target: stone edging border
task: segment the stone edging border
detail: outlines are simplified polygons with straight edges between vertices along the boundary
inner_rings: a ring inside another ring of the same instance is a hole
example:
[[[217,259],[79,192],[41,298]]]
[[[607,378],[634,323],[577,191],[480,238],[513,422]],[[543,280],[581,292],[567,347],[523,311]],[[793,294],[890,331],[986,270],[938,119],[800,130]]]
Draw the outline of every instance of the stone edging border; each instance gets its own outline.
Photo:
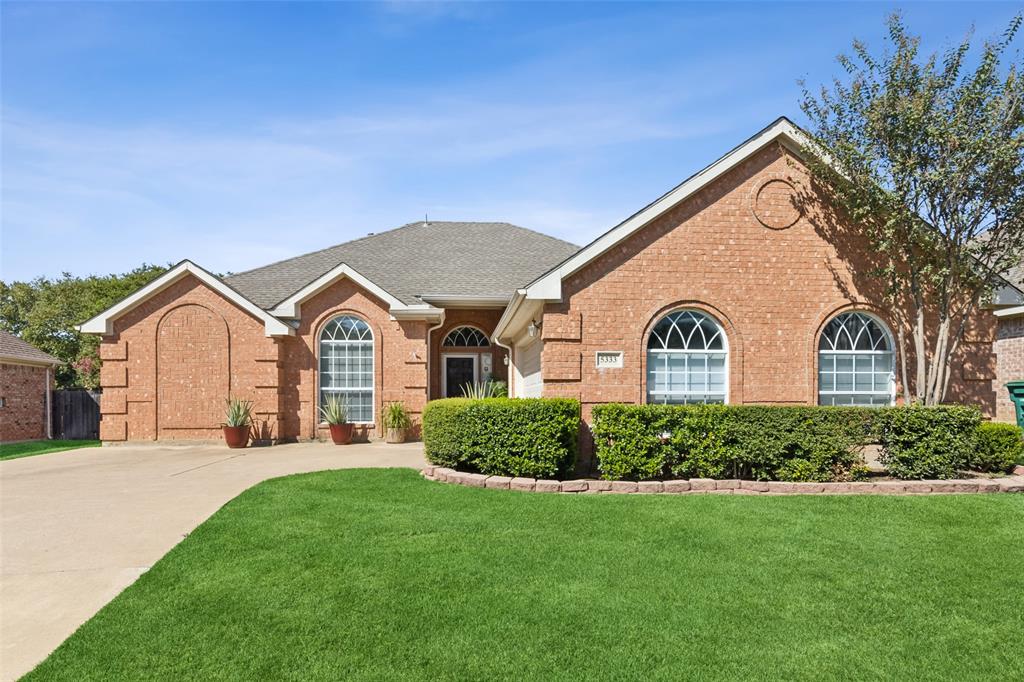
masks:
[[[589,479],[578,479],[565,481],[488,475],[463,472],[443,467],[427,466],[420,471],[426,479],[471,487],[551,493],[588,494],[600,493],[625,494],[687,494],[696,493],[769,495],[788,494],[884,494],[893,495],[971,493],[1024,493],[1024,477],[1015,469],[1015,475],[996,479],[969,479],[828,483],[757,481],[730,479],[688,479],[661,481],[612,481]]]

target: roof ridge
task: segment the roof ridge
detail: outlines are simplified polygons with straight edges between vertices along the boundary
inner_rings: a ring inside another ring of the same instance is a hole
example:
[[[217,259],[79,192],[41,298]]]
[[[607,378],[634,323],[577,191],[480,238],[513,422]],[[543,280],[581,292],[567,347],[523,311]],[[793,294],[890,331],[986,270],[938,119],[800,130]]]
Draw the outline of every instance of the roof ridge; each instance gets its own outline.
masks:
[[[338,247],[354,244],[362,241],[408,228],[417,224],[416,221],[380,232],[371,233],[348,241],[338,243],[319,249],[282,259],[240,272],[232,273],[227,277],[233,277],[253,272],[299,259],[327,252]]]
[[[496,223],[499,224],[504,224],[534,234],[556,241],[579,250],[581,247],[576,244],[534,229],[525,227],[511,223],[504,222],[506,223]]]

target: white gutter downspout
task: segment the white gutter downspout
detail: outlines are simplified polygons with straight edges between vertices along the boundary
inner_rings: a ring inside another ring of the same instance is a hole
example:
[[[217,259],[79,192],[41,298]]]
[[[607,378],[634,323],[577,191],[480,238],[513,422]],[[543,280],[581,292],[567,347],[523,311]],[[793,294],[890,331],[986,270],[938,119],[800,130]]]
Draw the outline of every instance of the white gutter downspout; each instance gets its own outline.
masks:
[[[514,366],[513,348],[501,342],[498,337],[507,325],[507,321],[512,317],[525,298],[525,290],[519,289],[516,293],[498,322],[492,336],[492,341],[498,346],[505,349],[508,353],[507,357],[509,361],[507,375],[508,393],[509,397],[514,397],[514,372],[511,371]]]
[[[445,320],[445,311],[442,310],[440,321],[434,327],[428,327],[426,334],[427,358],[426,368],[427,374],[427,390],[426,401],[429,402],[431,398],[432,380],[432,367],[431,362],[433,353],[431,343],[431,335],[433,331],[443,327]]]
[[[508,362],[506,369],[508,392],[508,397],[514,397],[514,373],[512,369],[514,365],[513,352],[512,347],[501,342],[495,337],[491,338],[497,346],[506,349]]]

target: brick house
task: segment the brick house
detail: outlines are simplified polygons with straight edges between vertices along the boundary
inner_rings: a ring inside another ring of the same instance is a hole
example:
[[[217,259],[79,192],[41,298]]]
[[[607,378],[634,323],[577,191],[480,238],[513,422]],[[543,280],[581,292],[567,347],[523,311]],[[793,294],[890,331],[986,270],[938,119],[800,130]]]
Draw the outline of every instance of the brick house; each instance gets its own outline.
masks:
[[[1003,389],[1007,382],[1024,380],[1024,305],[1002,307],[994,311],[998,321],[998,325],[994,347],[996,358],[996,381],[997,403],[995,417],[997,421],[1011,422],[1015,420],[1015,408],[1008,395]],[[1007,279],[1019,288],[1024,288],[1024,265],[1008,273]]]
[[[488,378],[508,381],[513,396],[569,396],[581,399],[587,419],[594,404],[613,401],[766,403],[771,404],[892,404],[901,391],[896,359],[905,310],[885,307],[877,283],[868,276],[872,258],[854,229],[809,189],[796,126],[782,118],[583,248],[506,223],[417,223],[221,279],[188,260],[81,327],[101,336],[103,441],[217,437],[224,398],[230,394],[253,399],[260,426],[273,439],[322,438],[317,405],[328,394],[343,395],[364,436],[377,437],[382,406],[401,399],[416,416],[428,399],[457,394],[464,384]],[[1006,417],[997,396],[1004,366],[995,358],[1007,326],[997,315],[1024,305],[1022,292],[1008,281],[973,322],[960,349],[950,387],[951,399],[979,405],[988,416]]]
[[[54,368],[62,364],[60,360],[36,348],[10,333],[0,330],[0,443],[49,438],[51,434],[51,393],[54,383]]]

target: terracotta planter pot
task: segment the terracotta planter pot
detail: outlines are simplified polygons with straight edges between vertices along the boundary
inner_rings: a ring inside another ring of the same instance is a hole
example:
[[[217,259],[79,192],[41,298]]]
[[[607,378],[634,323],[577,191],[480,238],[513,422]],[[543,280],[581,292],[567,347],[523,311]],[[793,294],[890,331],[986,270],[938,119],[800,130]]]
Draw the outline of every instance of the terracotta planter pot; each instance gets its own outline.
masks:
[[[402,428],[387,428],[385,431],[385,439],[386,443],[404,443],[406,439],[406,429]]]
[[[246,448],[248,443],[250,434],[250,426],[225,426],[222,427],[226,444],[230,448]]]
[[[353,426],[350,422],[343,424],[330,424],[329,427],[332,440],[335,445],[343,445],[350,444],[352,440]]]

